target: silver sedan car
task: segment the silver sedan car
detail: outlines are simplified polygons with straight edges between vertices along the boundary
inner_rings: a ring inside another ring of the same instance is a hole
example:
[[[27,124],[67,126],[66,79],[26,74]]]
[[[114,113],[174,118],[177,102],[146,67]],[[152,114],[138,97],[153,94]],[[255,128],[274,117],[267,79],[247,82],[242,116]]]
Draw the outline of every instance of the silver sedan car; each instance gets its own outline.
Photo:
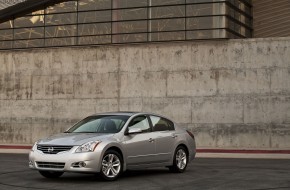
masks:
[[[124,112],[117,112],[113,113],[105,113],[90,116],[80,121],[65,132],[37,141],[34,145],[29,155],[29,168],[38,170],[41,175],[48,178],[55,178],[59,177],[65,172],[99,173],[106,180],[114,180],[118,178],[122,172],[128,169],[135,169],[166,166],[170,171],[179,173],[184,172],[187,166],[188,162],[194,159],[196,152],[196,148],[194,136],[192,133],[179,127],[169,119],[162,116],[150,113]]]

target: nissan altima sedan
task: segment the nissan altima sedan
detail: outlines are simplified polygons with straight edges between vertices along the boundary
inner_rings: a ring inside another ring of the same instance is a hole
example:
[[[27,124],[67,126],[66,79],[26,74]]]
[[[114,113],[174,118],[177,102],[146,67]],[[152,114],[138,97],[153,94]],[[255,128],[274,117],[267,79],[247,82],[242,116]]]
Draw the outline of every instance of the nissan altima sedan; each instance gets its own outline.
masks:
[[[152,167],[168,167],[170,171],[178,173],[184,172],[189,162],[193,160],[196,153],[196,149],[194,135],[190,132],[179,127],[169,119],[159,115],[148,113],[126,112],[118,112],[114,113],[105,113],[90,116],[80,121],[63,133],[59,134],[37,141],[34,145],[29,155],[29,168],[38,170],[41,175],[48,178],[55,178],[59,177],[65,172],[99,173],[104,180],[114,180],[118,178],[122,172],[128,169],[138,169]]]

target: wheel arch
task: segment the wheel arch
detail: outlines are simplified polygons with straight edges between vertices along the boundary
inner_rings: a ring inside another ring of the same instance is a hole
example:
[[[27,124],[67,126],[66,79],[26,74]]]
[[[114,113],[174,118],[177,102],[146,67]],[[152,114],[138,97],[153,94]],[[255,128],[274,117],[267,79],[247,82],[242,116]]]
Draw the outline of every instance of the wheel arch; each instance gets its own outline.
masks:
[[[182,143],[180,143],[179,145],[178,143],[178,147],[177,145],[175,150],[179,147],[184,147],[187,153],[187,156],[189,156],[189,150],[186,144]]]
[[[100,167],[101,165],[101,161],[106,151],[111,150],[113,150],[117,152],[121,155],[123,164],[123,171],[127,170],[126,169],[126,164],[125,155],[123,149],[116,144],[112,144],[112,145],[105,147],[103,153],[102,151],[102,155],[100,161]]]

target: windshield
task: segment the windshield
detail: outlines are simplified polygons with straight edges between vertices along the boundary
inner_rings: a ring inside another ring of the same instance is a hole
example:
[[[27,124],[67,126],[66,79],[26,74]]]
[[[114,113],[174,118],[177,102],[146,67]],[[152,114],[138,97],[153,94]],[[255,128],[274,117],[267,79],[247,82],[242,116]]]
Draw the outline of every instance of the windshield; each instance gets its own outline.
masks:
[[[111,115],[101,115],[97,116],[91,116],[84,119],[79,122],[67,131],[67,133],[116,133],[120,131],[126,122],[129,118],[129,116]]]

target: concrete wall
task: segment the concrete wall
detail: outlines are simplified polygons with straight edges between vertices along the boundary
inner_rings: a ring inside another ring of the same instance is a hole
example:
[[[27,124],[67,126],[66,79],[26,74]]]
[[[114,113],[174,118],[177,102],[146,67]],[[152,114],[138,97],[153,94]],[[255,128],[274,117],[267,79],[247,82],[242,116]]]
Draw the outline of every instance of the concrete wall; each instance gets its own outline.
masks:
[[[123,110],[138,111],[147,111],[164,114],[195,133],[198,147],[225,148],[290,149],[290,38],[277,38],[275,39],[259,39],[197,42],[131,45],[104,47],[47,49],[0,52],[0,144],[31,144],[39,138],[62,131],[78,120],[92,113]]]

